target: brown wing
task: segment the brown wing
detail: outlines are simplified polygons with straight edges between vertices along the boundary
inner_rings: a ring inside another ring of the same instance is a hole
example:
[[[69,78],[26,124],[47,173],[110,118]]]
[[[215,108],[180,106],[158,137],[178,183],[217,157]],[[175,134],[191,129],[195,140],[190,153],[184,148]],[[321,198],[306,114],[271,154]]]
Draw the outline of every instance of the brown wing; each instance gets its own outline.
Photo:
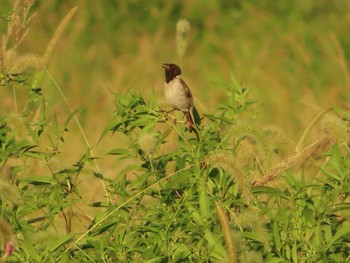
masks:
[[[185,93],[188,98],[191,99],[192,102],[193,97],[191,92],[188,86],[185,81],[181,78],[179,78],[179,79],[181,83],[184,88]]]

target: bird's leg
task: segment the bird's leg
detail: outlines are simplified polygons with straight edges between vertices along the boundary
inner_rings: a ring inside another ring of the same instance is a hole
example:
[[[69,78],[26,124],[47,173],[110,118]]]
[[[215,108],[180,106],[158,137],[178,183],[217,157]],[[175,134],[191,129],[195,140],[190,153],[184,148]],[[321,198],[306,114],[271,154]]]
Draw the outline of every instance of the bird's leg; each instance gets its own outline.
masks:
[[[167,118],[169,114],[170,113],[176,110],[174,109],[168,111],[161,109],[161,112],[165,114],[165,116],[164,116],[167,121]],[[176,124],[177,123],[177,119],[173,116],[170,115],[170,116],[173,120],[173,123]]]
[[[194,132],[196,136],[199,141],[201,140],[196,126],[194,126],[194,123],[190,112],[190,108],[189,107],[185,113],[184,111],[184,113],[186,120],[186,126],[189,131],[190,132],[194,131]]]
[[[192,132],[193,128],[193,123],[194,125],[190,112],[190,108],[188,108],[186,112],[184,112],[186,119],[186,125],[189,131]]]
[[[167,115],[172,112],[176,110],[174,109],[168,111],[161,109],[161,112],[165,113],[165,115]]]

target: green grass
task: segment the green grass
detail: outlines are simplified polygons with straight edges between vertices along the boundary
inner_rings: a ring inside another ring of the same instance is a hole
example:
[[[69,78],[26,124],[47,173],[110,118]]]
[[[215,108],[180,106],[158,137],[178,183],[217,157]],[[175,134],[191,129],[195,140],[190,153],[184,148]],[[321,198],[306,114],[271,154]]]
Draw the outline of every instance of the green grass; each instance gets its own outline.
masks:
[[[0,255],[8,262],[349,262],[350,237],[349,210],[350,169],[349,132],[349,38],[344,30],[349,23],[348,14],[349,6],[346,1],[327,2],[253,1],[220,2],[207,0],[190,2],[124,1],[106,2],[76,2],[36,1],[31,7],[28,1],[8,1],[0,8],[2,44],[0,83],[2,101],[0,119]],[[198,128],[199,138],[185,130],[181,114],[164,116],[162,62],[181,63],[186,81],[195,95],[202,122]],[[183,17],[190,22],[190,30],[181,44],[189,47],[177,56],[175,25]]]

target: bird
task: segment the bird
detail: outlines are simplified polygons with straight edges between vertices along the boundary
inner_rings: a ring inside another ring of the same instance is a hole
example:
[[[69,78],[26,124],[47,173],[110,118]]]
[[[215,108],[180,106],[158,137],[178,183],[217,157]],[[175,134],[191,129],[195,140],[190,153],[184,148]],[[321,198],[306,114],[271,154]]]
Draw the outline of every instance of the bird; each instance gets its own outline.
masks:
[[[186,125],[190,133],[193,129],[194,122],[191,116],[190,109],[195,109],[193,101],[193,97],[191,91],[186,83],[181,76],[182,71],[178,65],[171,63],[165,63],[161,66],[165,69],[165,74],[164,93],[166,101],[174,110],[182,111],[184,113],[186,120]]]

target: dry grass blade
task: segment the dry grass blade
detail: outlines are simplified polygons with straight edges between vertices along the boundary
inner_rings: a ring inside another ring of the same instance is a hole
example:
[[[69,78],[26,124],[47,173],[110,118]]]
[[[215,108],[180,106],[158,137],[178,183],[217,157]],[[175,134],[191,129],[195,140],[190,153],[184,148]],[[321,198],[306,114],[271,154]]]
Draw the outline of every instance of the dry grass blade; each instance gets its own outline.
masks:
[[[330,38],[334,45],[336,49],[337,54],[337,58],[341,69],[345,80],[346,86],[347,88],[350,84],[350,76],[346,57],[344,53],[344,50],[336,35],[334,33],[330,33]]]
[[[29,32],[29,29],[25,29],[27,25],[37,13],[33,13],[30,17],[28,17],[33,1],[29,1],[25,0],[21,2],[16,0],[17,1],[13,1],[12,10],[10,17],[6,19],[8,19],[7,32],[2,35],[1,43],[0,58],[0,71],[3,71],[6,66],[10,69],[8,73],[17,73],[13,71],[9,62],[14,62],[15,60],[17,65],[17,59],[15,55],[15,51]],[[11,39],[13,39],[12,47],[8,47]],[[15,67],[17,70],[18,66]]]
[[[305,130],[302,135],[300,139],[297,144],[296,149],[295,151],[298,152],[301,150],[305,141],[306,137],[312,128],[321,118],[322,117],[328,112],[332,110],[332,107],[327,107],[327,108],[321,111],[314,117]]]
[[[68,13],[62,20],[58,26],[47,47],[42,57],[41,64],[41,68],[45,67],[51,55],[56,44],[62,33],[62,32],[68,23],[77,10],[78,7],[73,7]]]
[[[228,217],[227,216],[220,206],[217,203],[216,207],[216,211],[218,215],[222,229],[223,235],[225,242],[228,260],[228,262],[233,263],[238,262],[237,257],[237,255],[231,229],[229,223]]]
[[[315,155],[315,153],[320,154],[320,149],[321,149],[323,153],[329,150],[332,145],[333,145],[335,141],[332,137],[325,137],[318,140],[309,146],[291,156],[285,160],[276,167],[274,168],[263,177],[259,179],[254,180],[253,185],[256,186],[260,186],[264,185],[270,181],[272,181],[276,178],[283,172],[287,170],[290,166],[298,160],[299,160],[305,157],[311,156],[311,157]]]

